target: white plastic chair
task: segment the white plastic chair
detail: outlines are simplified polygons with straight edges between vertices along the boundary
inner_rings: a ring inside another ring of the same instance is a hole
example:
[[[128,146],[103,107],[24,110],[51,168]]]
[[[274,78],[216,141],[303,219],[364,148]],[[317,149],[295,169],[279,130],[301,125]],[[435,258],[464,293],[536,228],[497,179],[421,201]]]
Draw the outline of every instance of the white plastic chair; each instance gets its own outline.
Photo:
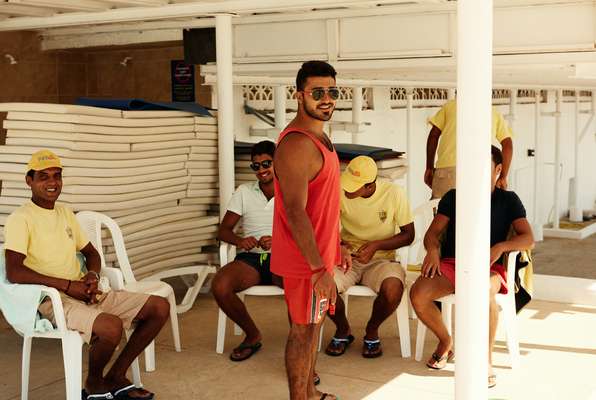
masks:
[[[275,296],[284,295],[283,289],[273,285],[257,285],[236,294],[243,302],[246,295],[259,296]],[[224,350],[225,340],[225,336],[227,321],[227,315],[219,308],[217,335],[216,346],[216,351],[218,354],[222,354]],[[222,241],[219,249],[220,259],[220,266],[224,266],[234,259],[236,251],[235,247]],[[242,334],[242,330],[238,325],[234,324],[234,335],[238,336]]]
[[[404,288],[401,301],[395,313],[397,325],[397,332],[400,339],[400,343],[402,358],[407,358],[411,357],[411,345],[408,313],[409,303],[409,298],[406,284]],[[377,297],[377,294],[371,289],[363,285],[354,285],[341,295],[345,305],[345,313],[347,318],[348,312],[349,296],[373,297]],[[402,248],[398,249],[398,256],[403,267],[407,266],[408,254],[408,250],[407,246]],[[319,344],[319,350],[320,352],[323,332],[323,324],[321,328]]]
[[[515,293],[515,278],[516,258],[520,251],[513,251],[507,254],[506,269],[507,267],[507,283],[508,293],[504,295],[500,294],[496,294],[496,301],[500,308],[502,316],[511,365],[512,368],[517,368],[520,363],[520,355],[517,328],[516,316]],[[436,300],[441,302],[442,318],[445,325],[450,335],[452,334],[452,309],[455,304],[455,295],[452,294]],[[416,347],[415,360],[420,362],[422,358],[427,328],[419,319],[417,329]]]
[[[76,214],[79,223],[91,242],[101,255],[102,271],[105,266],[105,260],[103,252],[101,233],[102,224],[107,228],[112,238],[120,271],[123,277],[123,284],[121,289],[134,292],[160,296],[166,298],[170,305],[170,319],[173,338],[176,351],[180,353],[181,347],[177,314],[186,311],[192,304],[188,305],[183,302],[183,307],[178,310],[173,289],[170,285],[160,280],[169,277],[193,274],[197,274],[197,282],[186,294],[185,299],[190,298],[194,300],[208,274],[216,270],[210,266],[196,266],[177,268],[156,274],[139,281],[135,279],[125,248],[123,236],[120,229],[114,220],[103,214],[91,211],[82,211]],[[154,340],[145,350],[145,370],[150,372],[155,370],[155,357]]]
[[[23,333],[16,329],[14,330],[23,337],[21,383],[21,400],[27,400],[30,368],[31,346],[33,338],[57,339],[62,341],[63,360],[65,376],[66,400],[77,400],[81,399],[82,383],[82,350],[83,340],[79,332],[67,328],[60,293],[54,288],[42,286],[41,291],[42,295],[47,296],[51,300],[55,322],[55,329],[47,332],[39,332]],[[113,287],[117,287],[122,278],[119,270],[112,268],[103,268],[100,274],[107,277]],[[135,359],[131,365],[133,380],[136,387],[142,387],[138,359]],[[0,257],[4,258],[4,252],[2,248]],[[131,332],[127,331],[125,336],[130,337]]]

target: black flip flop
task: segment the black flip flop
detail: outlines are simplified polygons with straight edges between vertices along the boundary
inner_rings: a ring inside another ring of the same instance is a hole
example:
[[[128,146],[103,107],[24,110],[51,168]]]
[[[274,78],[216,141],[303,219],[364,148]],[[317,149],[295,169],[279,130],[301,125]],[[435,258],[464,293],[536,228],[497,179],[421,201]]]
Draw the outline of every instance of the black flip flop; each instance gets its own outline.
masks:
[[[243,342],[238,347],[233,350],[229,357],[231,361],[238,362],[243,361],[249,358],[257,352],[262,346],[261,342],[258,342],[254,344],[250,345]],[[244,356],[239,358],[235,358],[234,355],[236,351],[242,351],[247,349],[251,350]]]
[[[321,383],[321,379],[319,375],[317,373],[313,378],[313,382],[315,386],[319,385]]]
[[[351,334],[344,338],[338,338],[334,336],[325,350],[325,352],[327,355],[336,357],[344,354],[349,346],[354,341],[355,337]],[[328,351],[330,347],[342,350],[340,352],[336,352]]]
[[[138,387],[137,388],[134,384],[130,384],[121,388],[113,390],[112,393],[115,400],[153,400],[155,396],[151,391],[147,396],[141,397],[137,397],[129,396],[129,392],[130,392],[136,389],[143,389]]]
[[[322,393],[320,400],[324,400],[329,396],[331,396],[331,394],[327,393]],[[339,400],[339,397],[335,396],[336,400]]]
[[[365,358],[376,358],[382,356],[383,352],[382,353],[381,343],[380,339],[370,340],[364,339],[363,342],[364,342],[364,346],[363,350],[362,355]],[[364,350],[368,350],[369,353],[365,353]]]

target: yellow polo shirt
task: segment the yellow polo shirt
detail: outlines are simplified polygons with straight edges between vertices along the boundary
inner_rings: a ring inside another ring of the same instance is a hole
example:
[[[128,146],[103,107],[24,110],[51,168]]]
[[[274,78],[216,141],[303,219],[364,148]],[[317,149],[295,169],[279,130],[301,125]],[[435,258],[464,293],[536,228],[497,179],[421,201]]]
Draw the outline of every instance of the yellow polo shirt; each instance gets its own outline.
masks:
[[[343,190],[340,198],[341,240],[351,245],[354,252],[365,243],[370,241],[387,239],[399,233],[401,227],[412,223],[413,219],[409,203],[405,192],[401,187],[386,180],[377,180],[375,193],[370,198],[362,198],[348,199]],[[395,260],[395,250],[380,250],[375,253],[372,259],[388,259]]]
[[[437,151],[437,155],[436,168],[456,167],[456,100],[450,100],[432,117],[427,121],[441,130],[441,134]],[[512,132],[503,116],[493,106],[492,111],[492,135],[500,144],[504,139],[512,137]]]
[[[5,248],[25,255],[24,265],[40,274],[62,279],[77,280],[83,277],[79,263],[76,257],[76,253],[86,246],[89,242],[81,228],[73,212],[62,204],[55,204],[53,211],[37,206],[30,200],[17,209],[8,217],[4,228]]]

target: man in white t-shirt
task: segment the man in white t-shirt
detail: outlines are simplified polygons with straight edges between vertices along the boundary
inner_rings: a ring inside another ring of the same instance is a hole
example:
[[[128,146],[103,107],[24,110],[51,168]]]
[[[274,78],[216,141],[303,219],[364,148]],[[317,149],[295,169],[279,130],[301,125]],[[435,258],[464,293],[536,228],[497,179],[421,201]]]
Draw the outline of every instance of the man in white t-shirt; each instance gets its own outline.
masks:
[[[270,272],[270,253],[272,234],[274,190],[273,183],[273,158],[276,145],[270,141],[261,141],[252,147],[250,168],[255,171],[257,181],[240,185],[234,193],[230,201],[225,215],[220,225],[218,239],[236,246],[238,253],[235,259],[217,272],[212,284],[212,291],[219,306],[229,318],[242,328],[246,335],[244,341],[229,354],[232,361],[242,361],[252,356],[261,346],[261,333],[248,313],[244,304],[236,294],[253,286],[274,284],[281,287],[281,278]],[[233,231],[242,217],[242,235],[240,236]]]

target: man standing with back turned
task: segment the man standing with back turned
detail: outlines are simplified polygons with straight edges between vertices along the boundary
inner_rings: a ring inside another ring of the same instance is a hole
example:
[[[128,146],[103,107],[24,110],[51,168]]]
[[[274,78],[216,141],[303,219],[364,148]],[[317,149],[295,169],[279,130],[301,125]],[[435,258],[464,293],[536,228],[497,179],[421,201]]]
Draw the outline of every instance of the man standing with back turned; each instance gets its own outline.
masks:
[[[335,265],[352,263],[348,255],[342,257],[339,233],[339,161],[333,145],[323,130],[325,122],[331,118],[339,92],[335,79],[336,73],[332,65],[319,61],[310,61],[303,64],[297,75],[296,82],[297,115],[280,135],[274,161],[276,166],[274,184],[276,202],[274,210],[271,271],[283,278],[286,302],[291,320],[291,325],[285,355],[291,400],[336,400],[337,396],[318,392],[313,383],[313,378],[320,325],[328,309],[333,313],[336,297],[336,288],[333,276]]]

